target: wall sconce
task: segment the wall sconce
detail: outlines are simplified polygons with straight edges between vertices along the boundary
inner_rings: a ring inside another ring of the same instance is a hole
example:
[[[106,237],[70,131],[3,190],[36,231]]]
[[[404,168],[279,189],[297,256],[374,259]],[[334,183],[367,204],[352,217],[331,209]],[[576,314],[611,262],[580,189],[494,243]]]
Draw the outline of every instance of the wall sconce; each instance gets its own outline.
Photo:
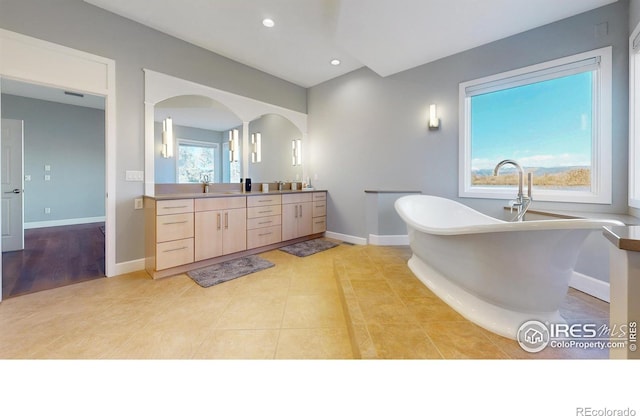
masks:
[[[163,120],[162,143],[162,156],[165,158],[169,158],[173,157],[173,151],[174,147],[173,142],[173,134],[172,119],[169,117]]]
[[[238,162],[239,144],[239,132],[237,129],[229,130],[229,144],[230,162]]]
[[[437,108],[436,104],[431,104],[429,107],[429,121],[428,125],[429,129],[438,129],[440,121],[438,117],[437,116]]]
[[[301,139],[295,139],[297,140],[292,140],[292,164],[293,166],[297,166],[302,164],[302,156],[301,143]]]
[[[251,141],[253,148],[253,152],[252,150],[251,157],[252,163],[257,163],[261,162],[261,134],[259,133],[255,133],[251,134]]]

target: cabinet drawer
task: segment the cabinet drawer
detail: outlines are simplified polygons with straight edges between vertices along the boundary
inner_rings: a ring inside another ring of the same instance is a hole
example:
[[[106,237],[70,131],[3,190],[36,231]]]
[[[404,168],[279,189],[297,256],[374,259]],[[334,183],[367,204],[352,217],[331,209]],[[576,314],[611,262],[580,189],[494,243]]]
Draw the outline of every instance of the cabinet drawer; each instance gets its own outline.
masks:
[[[194,229],[194,222],[193,213],[187,213],[183,214],[177,214],[158,216],[156,219],[156,242],[162,242],[181,239],[191,237],[193,237]]]
[[[313,218],[312,231],[313,234],[324,232],[326,231],[326,217],[316,217],[318,218]]]
[[[157,201],[157,210],[156,212],[158,216],[183,213],[193,212],[194,208],[194,203],[193,199],[182,199],[180,200],[167,200]]]
[[[247,219],[247,229],[253,229],[269,227],[279,225],[281,225],[282,221],[281,215],[277,215],[273,216],[252,218]]]
[[[254,229],[247,231],[247,249],[250,249],[280,242],[281,240],[281,228],[278,224],[277,226]]]
[[[195,200],[195,212],[203,211],[222,210],[231,209],[246,208],[246,197],[242,196],[237,197],[205,198],[199,198]]]
[[[179,240],[161,243],[157,243],[156,260],[156,270],[160,270],[178,266],[194,262],[194,242],[193,238],[188,238]]]
[[[247,206],[250,207],[264,206],[273,205],[281,205],[282,201],[281,195],[262,195],[258,196],[247,196]]]
[[[312,201],[312,194],[310,193],[293,193],[291,194],[286,194],[282,195],[282,203],[285,204],[290,204],[297,203],[308,202]]]
[[[327,193],[325,192],[314,192],[313,195],[313,201],[326,201],[327,195]]]
[[[326,216],[326,202],[324,201],[315,201],[313,202],[312,211],[312,215],[313,217],[317,217]]]
[[[281,205],[272,205],[268,206],[256,206],[247,208],[247,218],[251,219],[252,218],[266,217],[268,216],[281,215]]]

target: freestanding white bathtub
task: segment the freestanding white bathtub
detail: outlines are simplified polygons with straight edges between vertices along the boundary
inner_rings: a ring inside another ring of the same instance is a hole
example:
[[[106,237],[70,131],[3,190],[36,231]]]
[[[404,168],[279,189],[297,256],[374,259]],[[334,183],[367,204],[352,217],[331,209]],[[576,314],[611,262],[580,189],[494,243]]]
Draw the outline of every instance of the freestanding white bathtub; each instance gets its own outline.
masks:
[[[518,329],[522,323],[531,320],[546,322],[564,322],[558,310],[567,293],[569,281],[582,243],[589,233],[606,225],[623,225],[619,221],[579,219],[507,222],[483,214],[453,200],[427,195],[411,195],[399,198],[395,203],[395,209],[407,225],[410,244],[413,254],[408,264],[413,273],[440,298],[466,318],[486,329],[508,338],[516,339]]]

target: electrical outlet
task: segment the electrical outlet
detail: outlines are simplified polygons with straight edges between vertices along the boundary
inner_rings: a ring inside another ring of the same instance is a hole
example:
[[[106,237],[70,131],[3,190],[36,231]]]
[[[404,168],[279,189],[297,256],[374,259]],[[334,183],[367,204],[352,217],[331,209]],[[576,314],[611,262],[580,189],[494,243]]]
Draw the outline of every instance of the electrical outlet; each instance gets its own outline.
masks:
[[[134,209],[137,210],[143,209],[144,207],[143,203],[143,199],[141,198],[135,198],[134,201]]]
[[[49,214],[51,213],[51,209],[49,207],[45,207],[47,208],[44,208],[44,212],[45,214]]]
[[[51,180],[51,176],[49,175],[44,175],[44,179],[45,181],[49,181]]]
[[[25,175],[24,180],[26,182],[32,181],[31,180],[31,175]]]

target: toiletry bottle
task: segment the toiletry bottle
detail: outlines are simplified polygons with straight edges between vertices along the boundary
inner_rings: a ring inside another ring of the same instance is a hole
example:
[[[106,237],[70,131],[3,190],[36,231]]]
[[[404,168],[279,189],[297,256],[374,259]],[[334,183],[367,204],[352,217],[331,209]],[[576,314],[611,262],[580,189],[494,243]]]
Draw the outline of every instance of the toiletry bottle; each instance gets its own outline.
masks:
[[[247,192],[251,192],[251,180],[250,178],[246,178],[245,181],[245,191]]]

